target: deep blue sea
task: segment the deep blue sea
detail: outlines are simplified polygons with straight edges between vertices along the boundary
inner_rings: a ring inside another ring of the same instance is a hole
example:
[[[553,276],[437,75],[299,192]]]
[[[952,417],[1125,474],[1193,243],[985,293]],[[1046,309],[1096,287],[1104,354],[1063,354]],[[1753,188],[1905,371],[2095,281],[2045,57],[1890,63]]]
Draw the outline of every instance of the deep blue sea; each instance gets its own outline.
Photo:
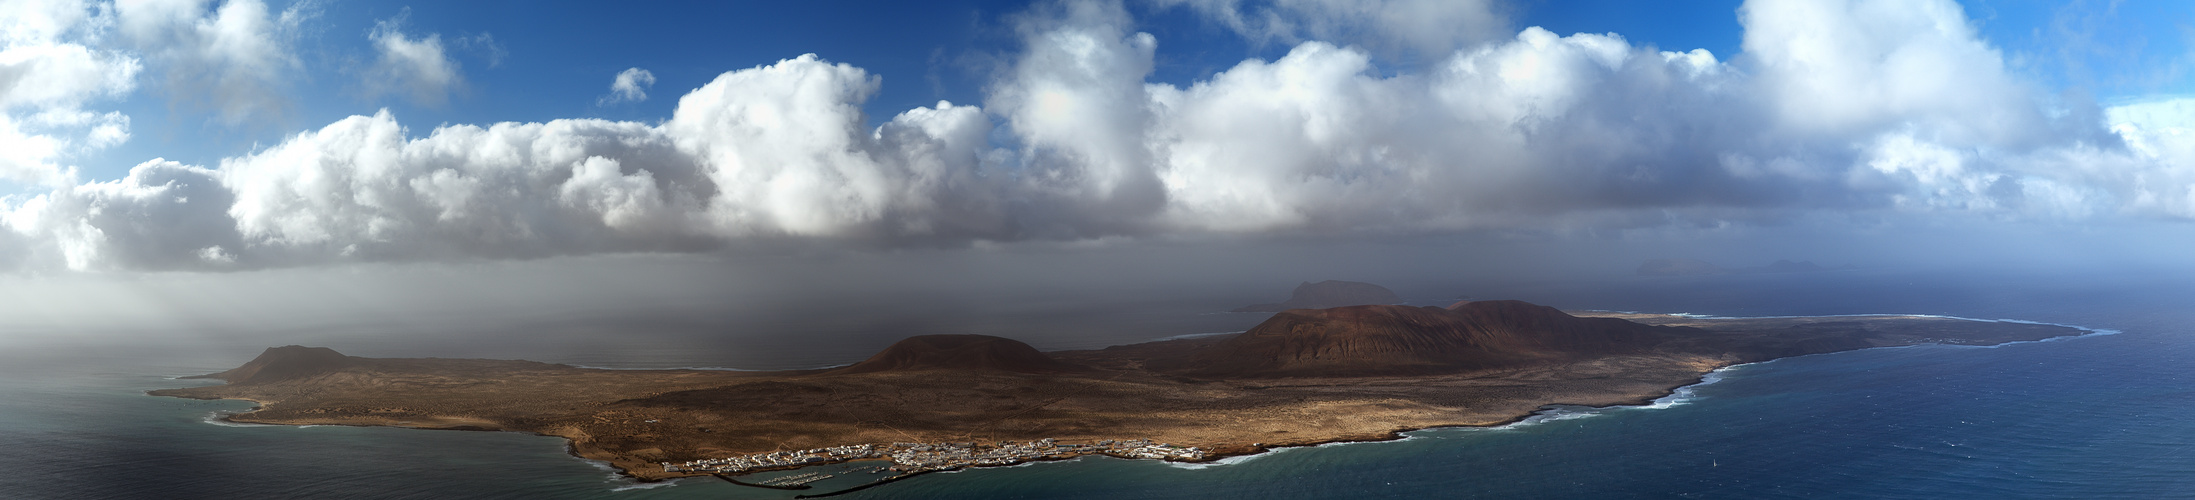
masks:
[[[1917,313],[2077,324],[2103,333],[2079,338],[1991,347],[1916,346],[1799,357],[1731,368],[1653,407],[1592,409],[1558,408],[1520,425],[1419,431],[1400,441],[1290,449],[1216,465],[1188,466],[1147,461],[1092,459],[927,475],[840,498],[1674,498],[2195,498],[2195,280],[2195,274],[2155,272],[2000,275],[1864,270],[1816,273],[1488,284],[1406,291],[1414,301],[1435,305],[1459,296],[1524,299],[1565,308],[1751,316],[1880,313]],[[604,467],[568,456],[560,439],[519,434],[373,428],[244,426],[216,424],[212,415],[249,408],[249,403],[148,397],[145,390],[200,383],[169,378],[232,368],[276,341],[234,346],[151,342],[0,352],[0,498],[787,498],[790,494],[697,478],[650,485],[621,480]],[[594,365],[725,366],[762,358],[792,365],[851,361],[874,348],[821,335],[770,335],[798,325],[756,327],[770,342],[721,342],[718,349],[535,351],[531,359]],[[1245,327],[1260,316],[1214,313],[1202,305],[1127,315],[1102,329],[990,328],[1047,348],[1086,347]],[[856,473],[817,484],[826,488],[869,480]]]

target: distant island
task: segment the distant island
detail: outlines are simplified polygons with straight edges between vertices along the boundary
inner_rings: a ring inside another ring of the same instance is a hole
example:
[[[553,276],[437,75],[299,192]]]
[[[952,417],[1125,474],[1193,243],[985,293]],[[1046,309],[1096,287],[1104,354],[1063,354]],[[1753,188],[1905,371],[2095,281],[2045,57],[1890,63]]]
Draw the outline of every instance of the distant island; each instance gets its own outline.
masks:
[[[588,369],[529,361],[359,358],[318,347],[276,346],[236,369],[202,376],[229,382],[223,385],[151,391],[154,396],[254,400],[259,408],[226,419],[261,424],[392,426],[432,429],[515,431],[565,437],[579,457],[604,461],[641,480],[711,475],[758,487],[799,488],[822,475],[806,474],[757,483],[741,482],[739,474],[869,459],[894,472],[871,485],[934,471],[1096,455],[1202,462],[1282,447],[1398,438],[1403,431],[1448,426],[1485,426],[1517,421],[1550,404],[1601,406],[1645,404],[1722,366],[1799,355],[1920,343],[1989,344],[2077,335],[2078,329],[2047,325],[1907,316],[1722,319],[1598,312],[1572,313],[1518,301],[1466,301],[1446,307],[1367,305],[1285,311],[1243,333],[1227,337],[1162,341],[1094,350],[1043,352],[1013,339],[978,335],[926,335],[905,339],[862,361],[834,369],[771,372]]]
[[[1801,261],[1779,260],[1768,265],[1758,267],[1724,268],[1711,263],[1694,259],[1653,259],[1643,262],[1637,269],[1637,274],[1643,276],[1680,276],[1773,273],[1796,273],[1854,269],[1851,265],[1832,267],[1821,266],[1810,261]]]
[[[1370,283],[1333,280],[1314,283],[1305,282],[1296,287],[1288,300],[1279,303],[1257,304],[1234,309],[1230,312],[1279,312],[1294,309],[1318,309],[1357,305],[1394,304],[1402,303],[1402,299],[1394,292],[1382,286]]]

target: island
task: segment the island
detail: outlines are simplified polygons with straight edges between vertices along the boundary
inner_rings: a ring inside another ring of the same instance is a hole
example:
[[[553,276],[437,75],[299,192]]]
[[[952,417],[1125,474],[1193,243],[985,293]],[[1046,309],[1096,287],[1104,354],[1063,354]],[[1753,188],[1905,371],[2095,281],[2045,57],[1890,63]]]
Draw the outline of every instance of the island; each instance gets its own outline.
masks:
[[[1152,342],[1093,350],[1043,352],[1013,339],[978,335],[929,335],[907,338],[860,362],[832,369],[771,372],[704,370],[608,370],[509,360],[361,358],[318,347],[273,347],[239,368],[204,376],[227,384],[153,391],[151,395],[254,401],[258,408],[226,419],[259,424],[389,426],[429,429],[516,431],[564,437],[576,456],[606,462],[640,481],[711,475],[757,487],[800,488],[823,475],[817,472],[744,483],[737,475],[853,461],[876,461],[881,483],[929,472],[1095,455],[1194,462],[1322,443],[1398,439],[1404,431],[1440,427],[1497,425],[1520,420],[1549,405],[1611,406],[1645,404],[1722,367],[1785,357],[1876,347],[1934,343],[1986,345],[2077,335],[2084,331],[2056,325],[1922,316],[1858,316],[1725,319],[1607,312],[1569,312],[1519,301],[1465,301],[1446,307],[1368,305],[1283,311],[1240,335]]]

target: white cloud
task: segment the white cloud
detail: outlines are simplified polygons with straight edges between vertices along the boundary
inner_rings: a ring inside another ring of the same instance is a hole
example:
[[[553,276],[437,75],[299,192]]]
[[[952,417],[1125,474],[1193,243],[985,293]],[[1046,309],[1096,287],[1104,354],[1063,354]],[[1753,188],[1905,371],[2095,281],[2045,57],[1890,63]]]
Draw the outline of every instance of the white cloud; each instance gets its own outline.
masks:
[[[1127,231],[1166,206],[1165,194],[1151,163],[1154,157],[1143,136],[1151,125],[1151,105],[1144,78],[1151,72],[1157,40],[1149,34],[1124,32],[1128,14],[1117,5],[1088,2],[1062,5],[1057,18],[1029,19],[1020,27],[1026,46],[1015,66],[990,97],[990,105],[1019,140],[1023,189],[1060,206],[1037,230],[1055,238],[1097,237]]]
[[[93,5],[72,1],[15,1],[0,4],[0,178],[16,182],[57,185],[73,182],[73,169],[59,163],[75,154],[111,146],[128,139],[128,118],[118,113],[95,113],[82,109],[92,101],[119,96],[131,91],[141,66],[137,58],[86,44],[102,35],[112,19]]]
[[[82,28],[89,22],[94,21],[94,12],[91,5],[81,0],[8,0],[0,10],[0,27],[7,28],[0,31],[0,39],[11,45],[50,42]]]
[[[55,268],[243,268],[357,260],[498,259],[613,252],[688,251],[757,244],[964,245],[1027,240],[1081,241],[1185,235],[1345,235],[1708,227],[1825,213],[2059,221],[2111,217],[2195,217],[2195,137],[2183,113],[2163,104],[2101,109],[2046,98],[2014,75],[1950,2],[1770,1],[1745,6],[1746,52],[1732,65],[1703,50],[1651,52],[1614,34],[1558,34],[1531,27],[1501,40],[1466,45],[1412,73],[1392,74],[1366,46],[1304,41],[1276,61],[1250,60],[1185,86],[1148,82],[1160,40],[1131,30],[1126,10],[1108,3],[1059,3],[1018,21],[1024,48],[999,72],[984,108],[946,103],[905,111],[873,128],[861,108],[883,83],[862,69],[808,55],[724,74],[681,97],[670,119],[656,124],[585,119],[447,126],[412,134],[390,112],[351,117],[209,169],[159,162],[141,165],[123,180],[74,186],[8,206],[0,257]],[[409,38],[390,21],[372,37],[389,58],[447,70],[430,93],[444,94],[458,76],[434,37]],[[88,129],[127,121],[73,111],[10,116],[11,122]],[[46,159],[66,141],[45,136],[1,136]],[[634,68],[612,85],[644,97],[646,72]]]
[[[634,67],[621,71],[615,76],[611,85],[609,94],[598,99],[598,105],[606,105],[622,102],[639,102],[647,99],[646,90],[654,84],[656,80],[652,73],[644,69]]]
[[[135,59],[112,52],[58,40],[34,40],[10,44],[0,50],[0,108],[21,109],[73,108],[93,99],[121,94],[134,88],[133,80],[140,67]]]
[[[123,179],[64,187],[14,206],[4,219],[12,236],[40,244],[19,246],[8,258],[36,267],[48,266],[73,270],[172,268],[198,266],[209,247],[238,248],[234,221],[225,213],[234,197],[212,171],[156,159],[137,166]]]
[[[315,2],[301,2],[275,14],[260,0],[228,0],[216,6],[206,0],[120,0],[114,6],[122,39],[154,62],[165,83],[172,102],[215,110],[218,120],[231,125],[282,113],[290,107],[285,88],[301,65],[291,46],[302,23],[314,17]]]
[[[2134,210],[2158,212],[2195,220],[2195,100],[2180,98],[2120,105],[2107,110],[2114,133],[2125,141],[2131,154],[2115,155],[2104,152],[2084,152],[2066,160],[2082,167],[2087,177],[2115,177],[2123,189],[2134,193],[2126,203]]]
[[[2031,89],[2007,75],[2000,51],[1979,38],[1958,5],[1947,1],[1922,2],[1891,0],[1817,1],[1768,0],[1748,2],[1739,11],[1746,28],[1744,51],[1761,65],[1760,81],[1783,125],[1807,133],[1841,134],[1906,124],[1928,127],[1931,134],[1947,140],[2005,146],[2042,140],[2035,135],[2048,129],[2039,123],[2045,119]]]
[[[378,21],[368,36],[376,51],[376,60],[365,75],[365,85],[369,96],[397,93],[402,94],[416,104],[427,106],[440,106],[447,102],[449,94],[464,84],[459,64],[450,58],[439,34],[429,34],[425,37],[415,38],[402,32],[401,28],[409,9],[395,18]]]
[[[990,126],[979,108],[944,103],[903,113],[875,129],[866,129],[858,105],[875,91],[876,80],[857,68],[805,56],[766,66],[730,72],[685,96],[673,118],[657,127],[628,121],[579,120],[440,127],[414,139],[388,112],[346,119],[247,156],[224,160],[214,174],[235,198],[227,207],[238,244],[188,242],[191,251],[219,244],[240,265],[276,265],[334,260],[400,260],[534,257],[605,252],[698,250],[735,240],[807,239],[901,241],[926,238],[1011,237],[1000,220],[996,183],[974,170]],[[212,260],[168,261],[162,264],[192,268]]]
[[[218,172],[237,200],[227,211],[246,246],[242,256],[313,261],[342,256],[369,260],[536,256],[578,252],[678,249],[677,236],[691,231],[676,222],[650,225],[618,221],[614,210],[633,205],[660,205],[695,209],[708,186],[658,131],[637,123],[582,120],[444,127],[412,140],[389,113],[354,116],[248,156],[225,160]],[[603,161],[616,158],[650,170],[630,176],[662,183],[652,192],[612,191],[630,185],[611,181],[625,176],[601,171]],[[615,204],[588,203],[600,199],[625,200]],[[668,241],[649,241],[649,236],[664,236]]]
[[[999,230],[991,219],[989,180],[980,176],[971,162],[989,129],[979,109],[945,103],[904,113],[873,131],[866,130],[859,105],[875,92],[879,81],[860,69],[807,55],[768,66],[729,72],[681,98],[671,120],[661,130],[683,152],[700,163],[715,192],[705,212],[710,233],[727,237],[788,235],[853,238],[930,236],[937,233],[995,235]]]

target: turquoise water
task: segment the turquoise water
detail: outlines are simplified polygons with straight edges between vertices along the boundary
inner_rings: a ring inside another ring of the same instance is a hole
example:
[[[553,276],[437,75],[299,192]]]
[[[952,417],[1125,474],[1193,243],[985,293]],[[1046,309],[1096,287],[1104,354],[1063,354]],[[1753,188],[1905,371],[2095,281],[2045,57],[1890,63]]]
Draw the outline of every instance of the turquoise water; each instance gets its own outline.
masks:
[[[1987,348],[1924,346],[1810,356],[1736,367],[1660,408],[1561,409],[1524,424],[1488,429],[1440,429],[1416,432],[1401,441],[1291,449],[1221,465],[1195,466],[1099,458],[923,476],[841,498],[1332,498],[1336,497],[1633,498],[2153,498],[2195,496],[2195,363],[2195,291],[2179,276],[1982,278],[1848,273],[1834,275],[1640,280],[1572,286],[1557,283],[1501,290],[1510,296],[1568,307],[1747,315],[1893,312],[2036,320],[2114,330],[2116,334]],[[786,498],[791,493],[739,487],[711,479],[642,485],[619,479],[601,466],[568,456],[560,439],[519,434],[335,427],[217,426],[209,416],[250,407],[248,403],[147,397],[141,391],[190,384],[167,377],[226,369],[262,346],[144,346],[0,353],[0,498]],[[873,477],[855,472],[817,486],[852,485]]]

